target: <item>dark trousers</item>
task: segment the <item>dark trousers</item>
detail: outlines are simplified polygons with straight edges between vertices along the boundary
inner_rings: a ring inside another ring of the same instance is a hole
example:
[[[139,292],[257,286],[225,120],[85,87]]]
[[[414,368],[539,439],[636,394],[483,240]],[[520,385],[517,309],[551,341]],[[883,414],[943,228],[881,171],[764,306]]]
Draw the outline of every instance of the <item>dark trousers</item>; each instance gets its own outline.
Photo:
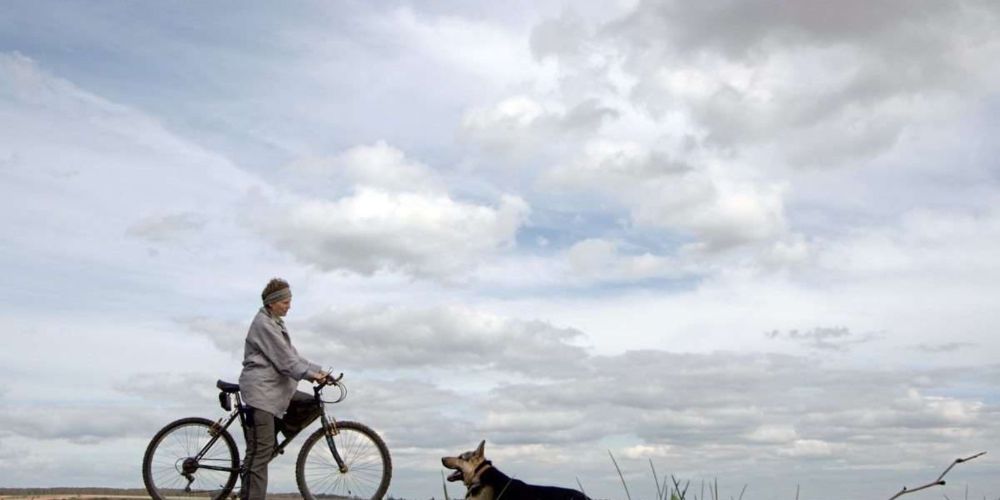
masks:
[[[257,408],[248,407],[247,412],[246,452],[240,495],[241,500],[264,500],[266,496],[268,477],[268,464],[273,455],[276,444],[275,433],[275,418],[273,414]]]
[[[283,418],[279,419],[270,413],[257,408],[249,407],[247,412],[246,455],[244,459],[245,468],[243,475],[240,496],[241,500],[264,500],[266,496],[268,477],[268,464],[274,454],[276,446],[276,434],[278,430],[287,438],[294,436],[319,416],[321,411],[311,395],[298,391],[294,395]]]

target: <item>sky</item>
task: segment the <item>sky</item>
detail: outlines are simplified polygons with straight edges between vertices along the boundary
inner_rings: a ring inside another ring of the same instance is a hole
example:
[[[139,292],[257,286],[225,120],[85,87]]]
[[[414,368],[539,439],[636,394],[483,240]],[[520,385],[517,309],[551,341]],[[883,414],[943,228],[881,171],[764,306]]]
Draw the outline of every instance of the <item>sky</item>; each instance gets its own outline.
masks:
[[[717,478],[723,498],[777,499],[888,498],[901,488],[930,482],[957,457],[989,453],[948,473],[948,484],[909,498],[1000,496],[1000,263],[1000,4],[990,0],[705,0],[519,1],[507,2],[6,2],[0,23],[0,308],[0,487],[141,486],[140,459],[152,434],[172,420],[189,416],[222,417],[214,381],[238,379],[245,335],[267,280],[278,275],[290,281],[295,299],[287,320],[294,343],[306,358],[344,373],[350,396],[330,413],[377,428],[389,445],[395,469],[389,494],[415,499],[442,497],[440,457],[472,449],[486,439],[486,456],[507,474],[534,483],[584,488],[592,498],[626,498],[609,451],[620,467],[633,499],[656,497],[651,467],[699,487]],[[271,468],[271,491],[294,491],[294,447]]]

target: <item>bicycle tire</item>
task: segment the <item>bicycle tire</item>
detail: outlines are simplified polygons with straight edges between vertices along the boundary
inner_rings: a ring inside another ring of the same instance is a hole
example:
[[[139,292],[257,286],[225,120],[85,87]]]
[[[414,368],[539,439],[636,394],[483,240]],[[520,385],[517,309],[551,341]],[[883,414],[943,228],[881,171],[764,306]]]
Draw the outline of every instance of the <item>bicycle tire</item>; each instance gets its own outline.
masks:
[[[302,446],[296,462],[296,478],[301,495],[307,500],[326,498],[366,499],[379,500],[387,493],[392,473],[391,460],[387,446],[376,432],[363,424],[349,421],[336,422],[337,434],[333,436],[335,444],[348,469],[347,473],[342,472],[326,446],[325,429],[321,428],[308,437]]]
[[[189,474],[194,478],[190,483],[183,473],[184,462],[200,451],[211,438],[209,431],[215,422],[199,417],[190,417],[177,420],[164,427],[152,438],[145,452],[142,467],[143,480],[147,491],[154,500],[180,497],[221,499],[226,497],[233,489],[239,476],[240,461],[236,444],[231,435],[224,428],[219,433],[219,437],[197,465],[208,461],[221,467],[230,467],[231,471],[216,471],[196,467]],[[184,491],[185,486],[190,486],[192,491]]]

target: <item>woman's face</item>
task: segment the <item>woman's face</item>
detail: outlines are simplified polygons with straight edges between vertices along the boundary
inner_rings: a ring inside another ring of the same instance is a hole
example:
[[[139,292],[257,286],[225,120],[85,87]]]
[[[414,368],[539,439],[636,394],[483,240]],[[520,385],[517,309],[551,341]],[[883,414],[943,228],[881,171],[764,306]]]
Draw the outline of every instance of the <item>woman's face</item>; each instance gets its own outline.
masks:
[[[271,312],[276,315],[280,317],[284,317],[287,313],[290,308],[291,298],[289,298],[284,300],[276,302],[271,303],[269,307]]]

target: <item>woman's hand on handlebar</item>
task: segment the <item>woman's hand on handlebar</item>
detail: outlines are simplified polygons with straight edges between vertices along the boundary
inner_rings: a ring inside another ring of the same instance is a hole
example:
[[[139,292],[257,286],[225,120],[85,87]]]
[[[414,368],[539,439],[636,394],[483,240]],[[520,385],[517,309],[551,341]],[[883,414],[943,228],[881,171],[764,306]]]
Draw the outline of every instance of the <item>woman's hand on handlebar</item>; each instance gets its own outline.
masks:
[[[338,376],[334,377],[331,372],[319,371],[314,378],[314,380],[317,384],[328,385],[333,385],[337,383],[343,377],[343,373],[339,374]]]

